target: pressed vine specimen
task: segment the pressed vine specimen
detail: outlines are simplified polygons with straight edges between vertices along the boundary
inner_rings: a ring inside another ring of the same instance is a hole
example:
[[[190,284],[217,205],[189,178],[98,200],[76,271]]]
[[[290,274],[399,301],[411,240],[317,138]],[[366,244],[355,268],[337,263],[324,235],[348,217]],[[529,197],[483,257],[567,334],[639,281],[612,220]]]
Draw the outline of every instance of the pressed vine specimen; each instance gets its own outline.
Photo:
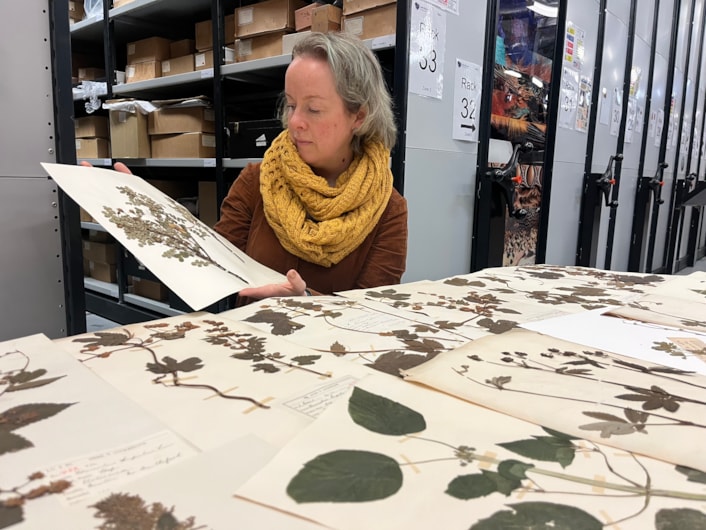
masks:
[[[158,322],[142,326],[150,333],[146,338],[139,337],[132,331],[125,329],[119,331],[97,332],[93,334],[76,338],[73,342],[86,344],[79,352],[87,355],[82,362],[109,357],[122,351],[131,350],[141,350],[149,354],[151,361],[146,364],[147,371],[155,375],[151,381],[162,386],[208,390],[225,399],[247,401],[263,409],[270,407],[249,396],[239,396],[228,394],[209,384],[186,383],[179,374],[194,372],[204,368],[204,361],[199,357],[191,357],[179,359],[169,356],[157,357],[155,346],[163,342],[185,339],[188,333],[201,328],[205,324],[203,341],[213,346],[226,348],[234,352],[231,357],[237,360],[251,363],[253,371],[265,374],[278,373],[282,367],[297,369],[324,377],[330,377],[330,374],[321,373],[310,368],[321,356],[304,355],[285,360],[285,356],[277,352],[266,353],[266,338],[257,336],[251,333],[232,330],[223,322],[208,319],[199,322],[183,321],[172,324],[167,322]]]
[[[397,340],[399,347],[390,349],[381,348],[361,350],[346,347],[344,339],[336,340],[327,348],[311,348],[323,353],[330,353],[337,356],[349,356],[356,355],[365,361],[366,365],[388,374],[400,376],[400,370],[410,369],[434,358],[440,353],[457,347],[471,340],[454,331],[453,326],[431,325],[408,319],[409,329],[394,329],[387,331],[363,331],[359,329],[351,330],[344,323],[347,310],[368,309],[357,302],[348,300],[328,302],[326,306],[316,301],[301,300],[294,298],[283,298],[276,300],[244,319],[245,322],[266,325],[273,334],[281,336],[293,335],[306,326],[300,320],[311,318],[321,318],[329,325],[344,332],[391,337]],[[405,315],[393,314],[396,318],[403,319]],[[367,358],[374,353],[375,359]]]
[[[335,450],[318,456],[307,462],[287,485],[286,492],[296,503],[361,503],[381,500],[396,494],[403,486],[403,467],[408,465],[423,466],[445,461],[457,461],[462,468],[477,463],[494,466],[496,470],[482,469],[480,473],[461,474],[450,479],[445,494],[462,501],[498,494],[508,497],[515,491],[539,497],[552,493],[541,487],[541,477],[551,477],[565,483],[599,488],[610,493],[596,493],[593,489],[583,493],[562,492],[568,494],[602,497],[620,493],[637,502],[635,513],[610,524],[618,524],[639,516],[653,499],[662,497],[692,502],[697,506],[706,500],[706,494],[657,489],[647,469],[632,455],[645,475],[641,479],[628,477],[614,470],[607,455],[599,445],[586,442],[560,432],[544,428],[546,435],[497,444],[524,458],[501,460],[491,456],[487,451],[464,445],[457,445],[419,435],[428,427],[422,414],[400,403],[356,387],[349,398],[348,413],[352,422],[369,431],[385,436],[405,436],[412,440],[437,446],[448,453],[424,462],[399,462],[386,454],[360,450]],[[555,530],[583,529],[598,530],[605,526],[600,519],[580,508],[551,502],[522,501],[506,505],[508,509],[499,511],[470,525],[471,530],[498,530],[508,528],[551,528]],[[565,468],[570,467],[576,454],[588,450],[600,455],[616,481],[610,482],[540,467],[542,462],[554,462]],[[655,515],[657,528],[703,528],[706,523],[706,515],[696,508],[660,509]],[[689,481],[705,483],[706,473],[684,467],[676,469]]]

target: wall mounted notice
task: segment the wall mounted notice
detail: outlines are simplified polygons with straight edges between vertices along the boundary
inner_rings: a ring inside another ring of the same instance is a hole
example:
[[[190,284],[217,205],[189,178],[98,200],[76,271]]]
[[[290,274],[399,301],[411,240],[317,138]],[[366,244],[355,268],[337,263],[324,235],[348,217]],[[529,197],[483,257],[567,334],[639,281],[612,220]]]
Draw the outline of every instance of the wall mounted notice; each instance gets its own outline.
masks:
[[[428,0],[430,3],[456,15],[459,15],[459,6],[460,0]]]
[[[480,103],[482,80],[482,69],[479,65],[456,58],[454,97],[453,131],[452,139],[473,142],[478,140],[478,115],[480,107]]]
[[[411,8],[410,63],[409,68],[409,92],[442,100],[443,90],[443,79],[444,57],[446,38],[446,13],[440,9],[421,1],[413,1]]]

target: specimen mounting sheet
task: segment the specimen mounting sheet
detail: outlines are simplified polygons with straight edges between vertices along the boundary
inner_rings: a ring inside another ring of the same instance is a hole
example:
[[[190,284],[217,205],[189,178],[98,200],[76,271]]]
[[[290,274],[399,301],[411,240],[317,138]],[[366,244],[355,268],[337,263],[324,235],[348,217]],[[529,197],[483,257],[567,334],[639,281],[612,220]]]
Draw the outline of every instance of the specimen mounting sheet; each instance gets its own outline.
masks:
[[[93,216],[102,227],[112,235],[158,278],[195,310],[199,310],[247,286],[255,286],[284,282],[284,276],[256,262],[194,216],[183,206],[137,176],[102,168],[42,163],[43,167],[66,194]]]
[[[281,451],[264,469],[236,491],[238,496],[339,529],[383,528],[460,529],[550,528],[600,530],[612,523],[622,530],[653,528],[700,528],[690,523],[706,523],[706,515],[699,512],[706,498],[702,482],[706,475],[531,424],[421,387],[375,374],[361,381],[345,399],[339,400]]]

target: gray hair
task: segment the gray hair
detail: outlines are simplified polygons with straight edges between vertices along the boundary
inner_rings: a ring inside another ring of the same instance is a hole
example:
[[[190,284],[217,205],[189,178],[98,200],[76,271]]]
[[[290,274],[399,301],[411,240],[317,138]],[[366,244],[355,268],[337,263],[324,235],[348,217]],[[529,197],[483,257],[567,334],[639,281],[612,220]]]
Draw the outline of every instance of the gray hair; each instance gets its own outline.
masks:
[[[306,56],[326,61],[331,69],[335,80],[337,93],[341,96],[348,111],[355,114],[362,108],[368,111],[360,127],[355,131],[352,143],[354,154],[360,154],[368,141],[381,141],[389,150],[395,145],[397,132],[392,109],[392,101],[384,80],[380,64],[376,56],[360,39],[344,32],[338,33],[321,33],[315,32],[296,43],[293,49],[292,57]],[[281,97],[279,113],[283,126],[287,127],[286,99]]]

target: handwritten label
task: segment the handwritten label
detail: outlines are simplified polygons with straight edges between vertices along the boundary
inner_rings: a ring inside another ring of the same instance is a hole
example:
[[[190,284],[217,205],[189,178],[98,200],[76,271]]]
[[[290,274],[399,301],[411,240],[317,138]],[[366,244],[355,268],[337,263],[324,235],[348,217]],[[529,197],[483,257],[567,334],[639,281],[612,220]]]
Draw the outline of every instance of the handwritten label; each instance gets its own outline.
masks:
[[[333,381],[321,386],[314,390],[303,395],[285,402],[284,405],[290,408],[308,416],[314,418],[318,417],[330,404],[343,395],[347,394],[352,386],[353,386],[359,381],[351,376],[347,376],[340,379]]]
[[[43,471],[50,480],[66,480],[71,482],[71,486],[63,495],[63,501],[70,505],[75,505],[83,502],[88,498],[100,494],[109,488],[152,472],[195,453],[195,451],[170,431],[165,431],[127,445],[102,451],[86,456],[53,465]]]
[[[668,339],[684,350],[703,356],[702,358],[706,361],[706,343],[698,338],[686,337],[668,337]]]

